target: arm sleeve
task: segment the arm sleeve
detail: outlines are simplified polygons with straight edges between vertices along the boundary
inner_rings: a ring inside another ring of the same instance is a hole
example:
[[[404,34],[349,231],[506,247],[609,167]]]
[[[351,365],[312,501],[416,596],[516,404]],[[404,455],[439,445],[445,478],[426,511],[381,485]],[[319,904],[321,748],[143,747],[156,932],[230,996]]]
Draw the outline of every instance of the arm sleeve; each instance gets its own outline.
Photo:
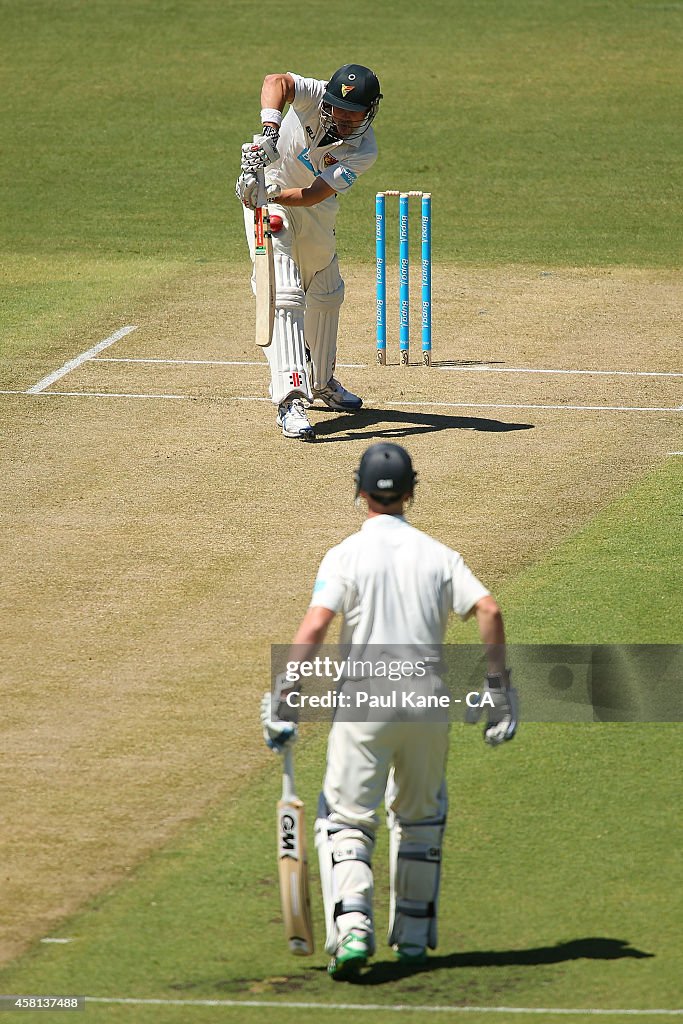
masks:
[[[375,162],[377,158],[377,149],[373,139],[369,138],[363,142],[357,151],[345,154],[339,161],[325,168],[321,174],[322,179],[338,193],[346,191],[352,186],[359,176],[370,168]]]
[[[309,113],[317,111],[319,105],[323,97],[326,87],[326,82],[314,79],[303,77],[291,71],[287,73],[294,79],[295,94],[292,106],[300,113]]]
[[[342,609],[347,590],[347,584],[342,571],[340,556],[337,549],[333,547],[324,557],[320,565],[315,582],[310,607],[323,607],[336,613]]]
[[[452,585],[453,605],[453,611],[464,619],[476,603],[484,597],[489,596],[489,592],[468,567],[460,554],[453,551],[450,568]]]

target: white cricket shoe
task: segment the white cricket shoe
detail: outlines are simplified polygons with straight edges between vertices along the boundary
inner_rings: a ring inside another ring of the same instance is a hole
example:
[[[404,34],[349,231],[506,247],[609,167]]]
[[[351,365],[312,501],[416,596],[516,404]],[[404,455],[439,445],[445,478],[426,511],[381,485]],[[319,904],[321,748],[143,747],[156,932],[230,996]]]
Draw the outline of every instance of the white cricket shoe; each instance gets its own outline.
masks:
[[[313,390],[314,398],[321,399],[327,407],[334,411],[343,412],[354,412],[360,410],[363,404],[362,399],[344,388],[342,384],[332,376],[325,387],[319,390]]]
[[[302,399],[295,398],[286,400],[278,406],[277,422],[285,437],[294,438],[306,441],[315,441],[315,431],[306,414]]]

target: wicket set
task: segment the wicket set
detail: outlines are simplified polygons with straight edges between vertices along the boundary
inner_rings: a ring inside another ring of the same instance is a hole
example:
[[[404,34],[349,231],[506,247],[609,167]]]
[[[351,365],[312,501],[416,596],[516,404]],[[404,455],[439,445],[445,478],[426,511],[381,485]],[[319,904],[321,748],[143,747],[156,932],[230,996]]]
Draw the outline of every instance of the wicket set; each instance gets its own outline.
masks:
[[[431,362],[432,332],[431,313],[431,193],[419,191],[406,191],[389,190],[376,193],[376,259],[377,361],[379,365],[386,365],[387,339],[386,296],[386,197],[399,197],[399,335],[400,365],[407,366],[409,362],[410,339],[409,242],[409,200],[414,197],[421,198],[421,288],[422,306],[421,331],[423,364],[428,367]]]

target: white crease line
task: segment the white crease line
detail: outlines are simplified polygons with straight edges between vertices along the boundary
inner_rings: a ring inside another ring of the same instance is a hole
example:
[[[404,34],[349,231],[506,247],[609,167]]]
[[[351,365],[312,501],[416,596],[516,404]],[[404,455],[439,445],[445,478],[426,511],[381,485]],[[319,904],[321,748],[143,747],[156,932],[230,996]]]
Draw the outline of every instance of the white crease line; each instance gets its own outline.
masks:
[[[130,393],[88,392],[75,392],[46,391],[37,393],[37,397],[77,397],[100,398],[139,399],[164,399],[187,400],[196,400],[203,396],[199,396],[172,394]],[[28,395],[33,394],[33,392],[28,391],[16,393]],[[260,399],[254,399],[255,402]]]
[[[598,370],[557,369],[523,368],[497,367],[486,365],[479,366],[436,366],[435,368],[442,371],[457,372],[481,372],[500,373],[578,375],[600,375],[638,377],[642,376],[651,377],[683,377],[683,372]]]
[[[683,407],[650,407],[531,404],[456,403],[394,401],[388,400],[382,405],[365,407],[361,412],[390,410],[395,407],[456,408],[532,410],[619,412],[655,412],[672,413],[683,412]],[[90,392],[83,391],[75,392],[43,391],[39,392],[27,391],[0,391],[0,394],[37,395],[37,397],[84,397],[134,399],[155,399],[236,401],[245,402],[271,402],[269,398],[250,396],[130,393]]]
[[[232,361],[220,360],[169,359],[159,358],[146,358],[98,357],[95,361],[118,363],[170,364],[175,365],[211,365],[220,366],[224,365],[239,366],[259,366],[267,369],[267,363],[264,359],[259,361],[237,360]],[[339,363],[338,368],[367,368],[367,364],[343,364]]]
[[[488,365],[478,366],[434,366],[438,370],[448,372],[474,372],[538,374],[600,375],[636,377],[640,376],[653,377],[683,377],[683,372],[653,371],[586,370],[572,369],[548,369],[495,367]],[[266,361],[233,360],[235,361],[217,360],[174,359],[132,357],[128,358],[116,357],[100,357],[95,361],[111,362],[175,364],[180,365],[225,365],[266,366]],[[367,368],[368,364],[349,364],[337,363],[338,368]]]
[[[42,392],[53,383],[96,355],[101,351],[138,328],[131,325],[120,329],[110,336],[68,362],[59,369],[45,377],[28,390],[26,394],[37,394]]]
[[[453,408],[475,408],[516,409],[520,410],[529,409],[550,410],[591,411],[658,412],[683,412],[683,407],[647,407],[570,405],[532,404],[502,404],[480,403],[449,403],[397,401],[389,404],[393,406],[403,406]]]
[[[514,1007],[497,1006],[493,1007],[475,1006],[466,1006],[352,1003],[282,1001],[268,1000],[191,999],[148,999],[95,997],[85,996],[86,1008],[88,1003],[167,1006],[276,1008],[287,1008],[323,1010],[407,1012],[418,1013],[500,1013],[524,1015],[585,1015],[608,1016],[626,1015],[633,1016],[683,1016],[683,1009],[622,1009]]]
[[[132,358],[112,357],[98,357],[95,361],[114,363],[170,364],[177,365],[231,365],[262,366],[267,367],[267,361],[255,361],[237,360],[233,361],[213,360],[177,359],[130,357]]]

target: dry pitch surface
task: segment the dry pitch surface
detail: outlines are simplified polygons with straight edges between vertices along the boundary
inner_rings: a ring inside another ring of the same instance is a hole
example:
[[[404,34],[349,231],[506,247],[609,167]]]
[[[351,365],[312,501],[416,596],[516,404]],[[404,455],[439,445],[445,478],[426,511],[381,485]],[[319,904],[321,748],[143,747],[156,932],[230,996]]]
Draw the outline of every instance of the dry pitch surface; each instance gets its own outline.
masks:
[[[340,363],[366,364],[337,370],[342,381],[365,398],[366,410],[354,417],[313,410],[320,439],[313,446],[283,439],[274,424],[275,409],[263,400],[268,380],[260,354],[251,344],[253,311],[244,270],[201,266],[141,304],[133,321],[139,328],[38,395],[0,394],[6,430],[1,503],[6,525],[1,564],[5,634],[2,710],[1,959],[13,957],[91,895],[116,882],[183,825],[238,790],[267,759],[257,723],[257,699],[268,680],[270,643],[288,641],[307,603],[316,566],[325,549],[358,527],[361,517],[351,502],[351,473],[365,447],[377,439],[394,439],[410,447],[421,481],[411,521],[459,550],[492,588],[568,535],[681,445],[681,411],[682,404],[679,347],[681,276],[673,272],[512,269],[474,270],[434,268],[434,367],[399,368],[395,333],[387,369],[374,366],[374,312],[372,270],[346,268],[347,296],[341,330]],[[3,388],[24,391],[58,366],[14,366]],[[574,374],[493,372],[512,369],[610,371]],[[102,339],[83,335],[65,362]],[[412,358],[419,360],[418,329]]]

